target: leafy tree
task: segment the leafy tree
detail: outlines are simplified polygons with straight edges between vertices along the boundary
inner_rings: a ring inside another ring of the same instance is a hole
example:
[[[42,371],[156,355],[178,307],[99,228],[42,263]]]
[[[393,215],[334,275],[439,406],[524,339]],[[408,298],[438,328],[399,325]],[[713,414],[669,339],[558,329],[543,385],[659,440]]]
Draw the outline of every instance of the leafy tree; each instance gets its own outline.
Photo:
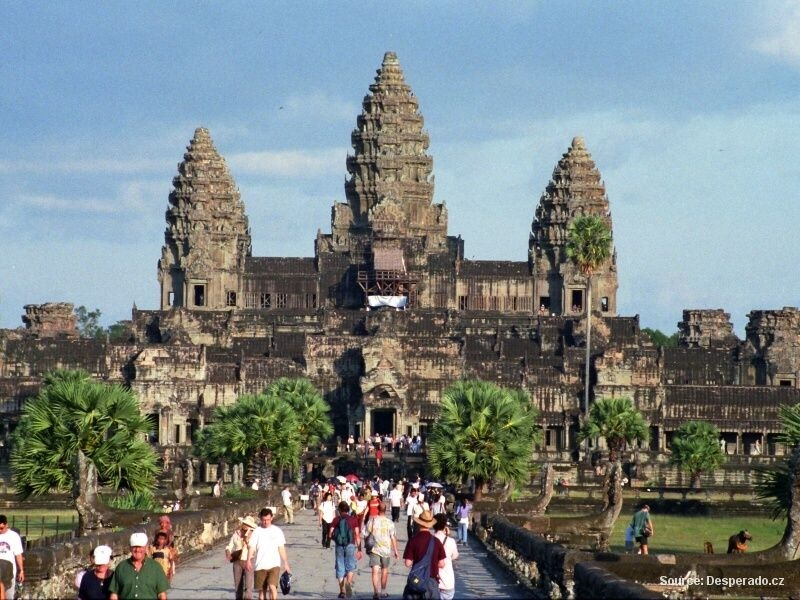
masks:
[[[102,312],[98,309],[89,311],[85,306],[82,305],[74,309],[74,314],[76,318],[77,326],[78,331],[81,337],[88,338],[98,338],[105,335],[105,331],[99,323]]]
[[[643,328],[642,331],[648,335],[655,346],[660,347],[677,347],[678,343],[678,331],[669,336],[657,329]]]
[[[586,278],[587,282],[586,289],[587,301],[586,306],[587,326],[585,380],[584,413],[588,415],[589,409],[589,397],[591,384],[590,373],[591,349],[592,279],[593,274],[610,257],[612,245],[612,236],[611,229],[601,217],[594,215],[583,215],[573,219],[568,228],[568,236],[566,250],[567,255],[579,269]]]
[[[45,377],[42,392],[24,405],[19,424],[14,433],[10,462],[17,491],[23,498],[44,495],[53,490],[71,491],[79,517],[80,532],[100,526],[100,513],[97,498],[98,485],[111,485],[115,490],[127,489],[136,494],[152,495],[157,471],[157,456],[145,440],[150,425],[142,414],[135,393],[123,386],[95,381],[84,371],[56,371]]]
[[[767,502],[774,519],[787,516],[791,508],[792,502],[793,467],[791,459],[776,463],[773,467],[758,468],[758,477],[755,487],[757,496]],[[779,408],[779,417],[783,430],[777,437],[778,441],[785,444],[790,454],[800,448],[800,403],[792,406],[783,406]]]
[[[725,462],[725,455],[719,444],[719,432],[716,426],[709,423],[700,421],[690,421],[680,425],[673,438],[671,448],[670,462],[690,474],[690,486],[694,489],[699,489],[700,477],[701,473],[715,470]]]
[[[272,478],[272,468],[297,467],[302,446],[300,431],[299,415],[289,402],[277,395],[257,394],[240,396],[234,405],[219,407],[214,411],[213,422],[198,432],[195,439],[196,452],[206,461],[225,461],[250,465],[252,473],[268,485]]]
[[[111,325],[103,332],[108,335],[109,341],[124,341],[130,334],[130,321],[119,321]]]
[[[473,380],[459,382],[444,391],[439,418],[432,428],[428,442],[428,461],[433,475],[451,481],[462,481],[470,476],[475,479],[475,500],[481,499],[483,486],[492,479],[502,483],[526,483],[531,475],[533,446],[541,439],[541,432],[537,426],[538,412],[531,404],[528,394],[520,390],[506,390],[486,381]]]
[[[333,433],[334,429],[329,415],[330,407],[319,392],[308,379],[300,378],[295,379],[285,378],[280,378],[268,386],[265,391],[266,395],[275,395],[288,402],[296,413],[298,418],[301,444],[304,448],[316,445],[321,441],[328,439]]]
[[[625,444],[632,444],[638,441],[649,441],[650,435],[649,427],[642,414],[635,408],[631,399],[623,397],[621,398],[601,398],[592,405],[587,419],[578,434],[578,439],[582,441],[591,438],[604,437],[609,450],[609,461],[613,463],[619,460],[620,454]]]

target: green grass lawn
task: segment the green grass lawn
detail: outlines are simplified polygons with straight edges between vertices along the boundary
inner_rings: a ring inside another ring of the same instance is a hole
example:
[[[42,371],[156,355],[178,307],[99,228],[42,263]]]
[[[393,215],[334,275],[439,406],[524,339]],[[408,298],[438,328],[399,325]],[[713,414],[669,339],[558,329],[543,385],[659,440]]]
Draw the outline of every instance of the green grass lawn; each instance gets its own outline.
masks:
[[[18,531],[29,540],[33,540],[43,537],[71,531],[77,526],[77,512],[69,509],[58,510],[54,509],[27,509],[7,508],[5,513],[10,526]]]
[[[753,538],[749,545],[749,551],[763,550],[776,544],[782,537],[786,523],[785,519],[772,520],[767,516],[740,516],[724,517],[665,515],[651,514],[655,529],[655,534],[649,543],[650,553],[703,553],[705,540],[712,542],[715,553],[726,553],[728,537],[742,529],[746,529],[752,534]],[[632,515],[623,513],[616,523],[612,536],[612,550],[616,552],[624,552],[624,533]]]

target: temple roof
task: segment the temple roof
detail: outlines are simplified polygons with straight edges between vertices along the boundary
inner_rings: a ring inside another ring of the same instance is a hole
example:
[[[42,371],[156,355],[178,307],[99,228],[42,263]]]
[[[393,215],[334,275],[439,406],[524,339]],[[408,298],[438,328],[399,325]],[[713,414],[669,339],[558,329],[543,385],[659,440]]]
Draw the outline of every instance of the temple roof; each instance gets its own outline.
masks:
[[[432,171],[432,158],[426,154],[429,143],[428,133],[422,129],[424,121],[418,109],[418,101],[406,81],[395,52],[387,52],[373,84],[369,86],[370,93],[363,99],[363,108],[351,137],[354,155],[348,157],[347,169],[351,176],[345,185],[346,195],[356,221],[365,222],[371,209],[386,197],[401,199],[405,202],[417,200],[429,205],[433,195],[433,183],[429,181]]]
[[[532,226],[531,244],[543,248],[566,245],[568,224],[573,218],[581,214],[591,214],[603,217],[611,228],[611,220],[605,188],[600,175],[582,137],[574,137],[570,148],[564,153],[554,169],[551,179],[540,199]]]

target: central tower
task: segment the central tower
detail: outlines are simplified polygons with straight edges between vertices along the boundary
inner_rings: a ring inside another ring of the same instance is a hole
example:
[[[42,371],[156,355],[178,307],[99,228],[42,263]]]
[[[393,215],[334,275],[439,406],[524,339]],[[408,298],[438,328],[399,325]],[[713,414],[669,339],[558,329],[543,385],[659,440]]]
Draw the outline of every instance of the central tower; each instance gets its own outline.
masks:
[[[433,204],[434,181],[432,176],[433,160],[427,153],[429,141],[417,99],[407,83],[396,54],[388,51],[362,104],[362,110],[351,136],[353,152],[346,160],[348,176],[344,188],[347,202],[334,204],[330,236],[317,236],[317,255],[322,265],[333,261],[344,267],[345,260],[350,272],[345,281],[338,283],[338,306],[364,306],[364,295],[372,292],[405,293],[410,301],[430,305],[425,296],[410,290],[422,276],[431,256],[448,254],[447,211],[443,204]],[[421,284],[420,291],[428,288]]]

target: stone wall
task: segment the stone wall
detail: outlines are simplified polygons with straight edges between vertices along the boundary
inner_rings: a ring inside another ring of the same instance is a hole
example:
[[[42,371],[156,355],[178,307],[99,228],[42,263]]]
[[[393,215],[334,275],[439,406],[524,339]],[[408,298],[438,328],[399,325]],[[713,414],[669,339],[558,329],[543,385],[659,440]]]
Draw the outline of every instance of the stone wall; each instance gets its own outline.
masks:
[[[112,566],[129,556],[129,539],[132,532],[143,531],[152,536],[158,525],[158,514],[149,515],[147,522],[140,525],[111,532],[95,533],[46,548],[37,548],[24,553],[27,579],[22,598],[30,599],[70,598],[75,596],[73,583],[76,573],[90,564],[90,553],[99,544],[109,545],[113,550]],[[185,511],[170,514],[174,532],[176,548],[180,556],[186,556],[207,550],[216,543],[230,536],[238,525],[238,518],[248,514],[255,515],[266,504],[264,497],[256,500],[238,501],[221,501],[214,507],[196,511]]]
[[[661,595],[611,573],[599,566],[590,562],[594,560],[594,554],[565,548],[513,524],[503,517],[485,513],[478,515],[473,524],[476,535],[483,541],[489,551],[516,574],[522,583],[532,589],[532,594],[550,598],[619,598],[662,599]]]

